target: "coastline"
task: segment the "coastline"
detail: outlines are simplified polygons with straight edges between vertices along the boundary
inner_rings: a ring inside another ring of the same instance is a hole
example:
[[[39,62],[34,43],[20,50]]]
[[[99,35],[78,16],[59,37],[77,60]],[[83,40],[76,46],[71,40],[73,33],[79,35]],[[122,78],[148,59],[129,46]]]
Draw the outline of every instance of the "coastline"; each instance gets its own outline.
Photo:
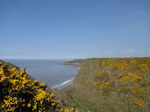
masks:
[[[78,66],[76,65],[62,65],[58,63],[64,62],[61,60],[23,60],[25,59],[19,60],[15,60],[11,59],[13,60],[5,60],[5,62],[9,63],[9,67],[10,65],[13,69],[14,66],[18,68],[23,68],[27,67],[26,72],[27,73],[35,79],[36,79],[43,83],[47,83],[48,87],[52,89],[55,88],[61,90],[71,85],[73,80],[72,80],[78,73]],[[41,69],[40,71],[38,70]],[[58,86],[60,85],[61,87]],[[64,61],[66,61],[65,59]],[[12,65],[13,63],[13,67]]]
[[[58,64],[71,65],[79,65],[84,62],[85,59],[75,59],[75,60],[63,62],[62,62]]]
[[[76,77],[77,76],[74,77],[72,78],[64,81],[61,83],[55,85],[50,88],[54,90],[55,89],[59,89],[57,90],[62,91],[69,87],[73,84],[74,80]],[[80,69],[79,65],[80,67],[80,63],[73,63],[69,61],[67,62],[62,62],[58,64],[67,65],[75,65],[78,67],[74,69],[78,71],[77,72],[76,75],[77,75]],[[70,74],[71,74],[71,73],[70,72]]]
[[[63,62],[58,64],[69,65],[79,65],[81,63],[73,63],[67,62]]]
[[[75,78],[75,77],[68,80],[61,82],[63,83],[57,84],[51,87],[51,89],[57,89],[61,91],[66,88],[72,85],[73,81]]]

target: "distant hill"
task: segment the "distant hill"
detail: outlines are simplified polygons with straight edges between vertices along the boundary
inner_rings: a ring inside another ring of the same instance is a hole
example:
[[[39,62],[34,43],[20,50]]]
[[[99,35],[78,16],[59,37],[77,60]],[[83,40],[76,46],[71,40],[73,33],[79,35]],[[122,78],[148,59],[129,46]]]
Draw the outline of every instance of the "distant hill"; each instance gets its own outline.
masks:
[[[59,64],[73,65],[78,65],[84,62],[85,59],[75,59],[75,60],[63,62]]]

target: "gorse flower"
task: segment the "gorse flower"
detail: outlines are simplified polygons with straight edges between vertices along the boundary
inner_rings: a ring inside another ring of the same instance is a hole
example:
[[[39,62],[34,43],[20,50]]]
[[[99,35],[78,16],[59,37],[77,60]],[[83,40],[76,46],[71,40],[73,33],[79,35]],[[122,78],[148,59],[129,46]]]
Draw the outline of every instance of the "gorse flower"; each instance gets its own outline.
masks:
[[[140,107],[143,106],[142,101],[138,99],[134,98],[132,98],[132,100],[134,103],[135,104]]]
[[[128,94],[128,96],[132,99],[133,103],[140,107],[141,107],[145,104],[141,102],[147,102],[150,98],[149,94],[150,90],[148,89],[150,85],[149,79],[150,77],[150,58],[146,57],[142,58],[123,58],[113,59],[109,59],[104,62],[103,62],[103,69],[96,74],[95,81],[93,85],[99,90],[102,92],[108,91],[121,91],[125,93],[123,94]],[[97,64],[101,64],[100,67],[102,64],[100,63]],[[133,97],[137,97],[135,98],[131,98]],[[101,60],[100,61],[101,63]]]
[[[41,83],[37,80],[33,80],[30,76],[26,74],[25,69],[10,68],[7,66],[3,66],[2,62],[0,65],[0,94],[1,92],[0,99],[0,109],[1,107],[2,111],[7,112],[19,111],[21,108],[25,108],[27,112],[28,111],[45,112],[48,110],[56,110],[60,112],[73,112],[76,110],[72,109],[68,109],[63,108],[54,101],[54,93],[52,92],[49,93],[45,91],[46,87],[47,87],[45,83]]]

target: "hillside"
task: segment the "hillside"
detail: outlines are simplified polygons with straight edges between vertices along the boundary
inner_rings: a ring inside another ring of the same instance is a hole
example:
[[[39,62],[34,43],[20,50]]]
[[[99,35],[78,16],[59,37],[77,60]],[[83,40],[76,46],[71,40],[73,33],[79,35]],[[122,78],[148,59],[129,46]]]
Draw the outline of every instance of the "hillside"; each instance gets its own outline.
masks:
[[[78,74],[75,79],[72,85],[66,89],[60,94],[64,97],[69,101],[68,105],[72,104],[76,105],[76,107],[79,111],[80,112],[149,112],[150,108],[150,101],[149,103],[150,97],[150,58],[148,57],[146,58],[127,58],[105,59],[88,59],[86,60],[80,65],[80,69]]]
[[[59,102],[57,97],[51,89],[49,89],[45,83],[41,83],[37,80],[36,80],[25,72],[25,69],[20,69],[14,65],[9,63],[3,62],[5,61],[0,61],[0,112],[75,112],[75,109],[73,108],[65,108],[67,107],[62,104],[64,103]]]
[[[97,58],[86,59],[80,63],[79,67],[80,67],[78,74],[74,80],[73,84],[62,91],[56,89],[52,90],[47,87],[46,84],[41,83],[30,76],[30,75],[26,74],[25,69],[20,69],[14,65],[0,61],[0,89],[1,87],[0,94],[1,94],[0,99],[0,111],[21,112],[55,112],[55,111],[62,112],[123,112],[149,112],[150,108],[150,57],[145,57],[141,58],[105,58],[101,59]]]

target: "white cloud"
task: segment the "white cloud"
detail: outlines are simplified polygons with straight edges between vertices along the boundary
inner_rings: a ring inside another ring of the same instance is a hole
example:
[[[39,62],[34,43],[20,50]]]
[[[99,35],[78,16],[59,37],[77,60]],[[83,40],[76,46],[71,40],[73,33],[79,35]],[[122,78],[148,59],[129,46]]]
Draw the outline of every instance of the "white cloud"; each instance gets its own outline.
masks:
[[[134,52],[134,50],[129,50],[129,52]]]

